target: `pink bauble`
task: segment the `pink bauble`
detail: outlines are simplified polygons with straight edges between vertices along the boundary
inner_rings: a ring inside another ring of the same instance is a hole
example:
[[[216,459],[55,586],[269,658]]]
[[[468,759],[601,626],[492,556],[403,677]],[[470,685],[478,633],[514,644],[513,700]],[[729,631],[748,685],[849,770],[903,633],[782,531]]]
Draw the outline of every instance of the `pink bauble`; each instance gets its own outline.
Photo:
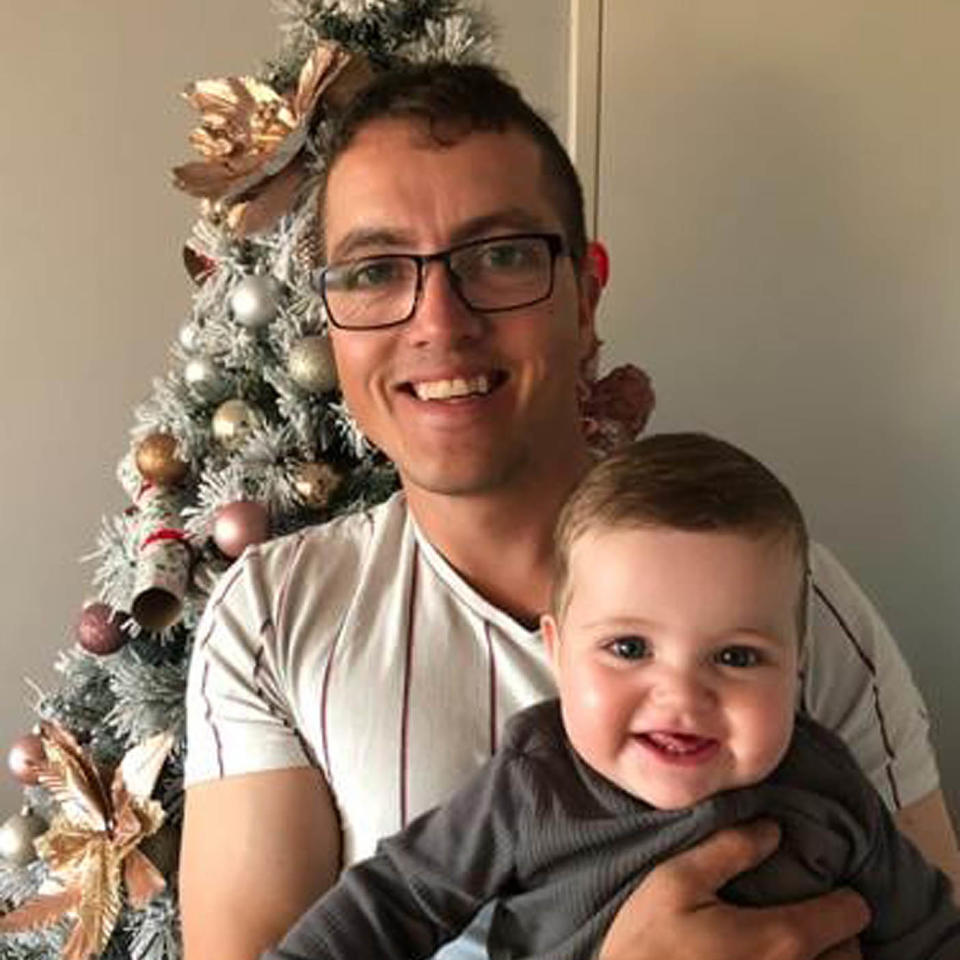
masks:
[[[107,655],[117,652],[129,638],[122,626],[127,618],[125,613],[113,610],[107,603],[95,602],[87,605],[81,613],[76,630],[77,640],[84,649],[96,655]]]
[[[212,532],[214,542],[220,551],[228,557],[237,558],[248,545],[259,543],[267,539],[269,534],[269,519],[267,509],[261,504],[254,501],[238,501],[224,506],[217,511]]]
[[[34,785],[38,782],[38,768],[45,763],[45,753],[41,737],[36,734],[27,734],[17,739],[13,744],[8,754],[8,764],[9,768],[18,781],[25,786]]]

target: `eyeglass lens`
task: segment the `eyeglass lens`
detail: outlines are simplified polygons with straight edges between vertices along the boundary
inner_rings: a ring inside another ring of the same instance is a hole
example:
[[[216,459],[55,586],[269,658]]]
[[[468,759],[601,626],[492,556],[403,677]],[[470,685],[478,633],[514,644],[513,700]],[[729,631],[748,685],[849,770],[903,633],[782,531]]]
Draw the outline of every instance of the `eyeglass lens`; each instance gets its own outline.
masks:
[[[546,235],[493,238],[463,245],[450,251],[427,256],[405,255],[388,255],[331,265],[323,273],[323,292],[328,311],[336,325],[351,328],[385,326],[402,322],[413,313],[427,260],[442,260],[447,266],[456,291],[469,307],[481,311],[499,311],[532,304],[549,296],[553,280],[554,248]]]

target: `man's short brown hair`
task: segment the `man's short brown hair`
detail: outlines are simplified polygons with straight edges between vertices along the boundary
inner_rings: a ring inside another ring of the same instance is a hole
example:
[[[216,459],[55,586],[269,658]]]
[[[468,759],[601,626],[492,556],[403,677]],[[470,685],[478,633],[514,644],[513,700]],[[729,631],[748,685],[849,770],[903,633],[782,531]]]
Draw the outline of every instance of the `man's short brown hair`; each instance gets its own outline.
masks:
[[[582,262],[586,248],[586,234],[581,183],[567,153],[549,124],[524,100],[519,90],[490,66],[436,62],[398,68],[379,74],[347,107],[330,133],[326,150],[326,172],[330,170],[360,130],[368,124],[380,119],[406,119],[422,121],[431,140],[439,146],[451,146],[473,131],[503,132],[515,129],[529,136],[540,149],[546,187],[562,223],[568,250],[575,264]],[[322,246],[326,175],[320,185],[319,211]]]
[[[559,619],[565,611],[571,594],[569,563],[572,546],[585,532],[599,528],[659,527],[695,532],[740,532],[753,537],[783,538],[794,546],[806,578],[808,551],[808,534],[802,511],[787,487],[763,464],[734,445],[701,433],[672,433],[646,436],[596,464],[577,487],[560,513],[555,534],[555,567],[551,609]],[[806,588],[798,600],[798,629],[801,639],[806,627]]]

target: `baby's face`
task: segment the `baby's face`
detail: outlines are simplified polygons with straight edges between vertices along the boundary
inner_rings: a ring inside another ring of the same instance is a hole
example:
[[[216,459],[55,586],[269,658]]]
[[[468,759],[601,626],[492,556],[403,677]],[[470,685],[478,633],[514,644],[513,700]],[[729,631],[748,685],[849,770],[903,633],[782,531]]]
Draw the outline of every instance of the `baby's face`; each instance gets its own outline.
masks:
[[[544,637],[554,663],[566,731],[577,752],[604,777],[656,807],[666,809],[687,806],[720,791],[755,783],[769,774],[782,759],[792,734],[797,678],[797,607],[802,591],[802,565],[793,544],[784,539],[754,538],[738,533],[689,532],[649,527],[589,531],[573,543],[570,556],[570,601],[560,625],[544,617]]]

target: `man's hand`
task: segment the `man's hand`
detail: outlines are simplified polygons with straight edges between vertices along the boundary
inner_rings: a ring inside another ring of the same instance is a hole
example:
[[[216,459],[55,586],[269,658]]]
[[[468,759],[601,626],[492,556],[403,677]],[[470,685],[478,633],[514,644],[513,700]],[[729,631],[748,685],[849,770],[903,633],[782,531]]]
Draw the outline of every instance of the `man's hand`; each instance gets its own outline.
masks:
[[[651,872],[624,903],[610,927],[600,952],[600,960],[744,960],[855,960],[860,954],[854,937],[869,921],[869,912],[862,898],[851,890],[839,890],[802,903],[766,908],[737,908],[718,899],[717,892],[729,879],[760,863],[777,848],[780,832],[774,823],[763,821],[719,832],[696,847],[665,862]]]
[[[862,960],[862,954],[859,947],[859,942],[857,938],[852,938],[820,955],[816,960]]]

